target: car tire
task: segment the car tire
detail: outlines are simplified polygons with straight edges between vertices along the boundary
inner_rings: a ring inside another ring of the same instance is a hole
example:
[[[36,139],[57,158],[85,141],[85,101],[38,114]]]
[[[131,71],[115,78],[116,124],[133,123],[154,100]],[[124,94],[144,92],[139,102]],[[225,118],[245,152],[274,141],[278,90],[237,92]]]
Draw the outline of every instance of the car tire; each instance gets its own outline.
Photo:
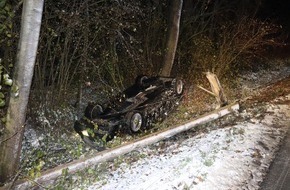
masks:
[[[129,112],[126,116],[126,123],[130,130],[130,131],[134,133],[138,132],[141,128],[143,124],[143,117],[141,113],[137,112]]]
[[[89,119],[94,119],[96,118],[103,113],[103,107],[99,104],[90,104],[86,107],[85,112],[85,116]]]
[[[177,79],[174,86],[175,92],[177,95],[181,95],[183,93],[184,87],[183,81],[179,79]]]
[[[145,86],[145,85],[144,81],[148,79],[149,78],[145,75],[141,76],[138,76],[136,80],[136,83],[139,88],[144,88]]]

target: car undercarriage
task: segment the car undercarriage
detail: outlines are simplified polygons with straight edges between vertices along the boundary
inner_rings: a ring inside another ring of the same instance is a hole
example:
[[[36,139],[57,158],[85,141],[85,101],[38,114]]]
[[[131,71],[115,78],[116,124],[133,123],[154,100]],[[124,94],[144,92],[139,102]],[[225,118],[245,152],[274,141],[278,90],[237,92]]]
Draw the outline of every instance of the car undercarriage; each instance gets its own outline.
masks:
[[[106,142],[112,140],[116,134],[118,130],[123,129],[129,133],[134,134],[148,128],[154,124],[160,122],[166,118],[170,112],[176,108],[183,97],[184,87],[183,81],[179,79],[167,77],[156,77],[138,76],[134,84],[123,91],[122,93],[108,101],[105,107],[97,103],[89,103],[85,110],[85,114],[80,120],[76,121],[74,126],[75,130],[89,146],[98,149],[104,148]]]

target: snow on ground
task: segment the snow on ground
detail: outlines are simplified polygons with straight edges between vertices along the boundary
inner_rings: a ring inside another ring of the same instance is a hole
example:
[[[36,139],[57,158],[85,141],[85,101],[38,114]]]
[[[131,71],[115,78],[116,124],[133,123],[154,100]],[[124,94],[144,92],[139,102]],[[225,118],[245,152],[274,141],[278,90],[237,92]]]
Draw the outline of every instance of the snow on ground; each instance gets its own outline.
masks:
[[[244,73],[240,76],[241,80],[241,84],[244,86],[242,87],[253,90],[265,85],[266,84],[272,83],[288,76],[289,76],[290,70],[290,68],[289,63],[284,65],[279,65],[279,62],[276,61],[276,67],[268,69],[260,69],[256,72],[248,72]]]
[[[157,154],[150,150],[150,146],[139,151],[147,153],[146,157],[130,164],[123,163],[117,170],[113,171],[103,179],[88,188],[89,189],[101,189],[105,190],[118,189],[124,189],[128,190],[133,189],[145,190],[162,189],[199,189],[203,190],[226,189],[258,189],[267,169],[274,157],[280,143],[288,128],[286,123],[290,116],[290,106],[286,104],[282,105],[280,104],[281,98],[267,105],[264,114],[258,113],[249,117],[249,113],[245,110],[240,114],[245,118],[251,118],[239,122],[235,125],[219,128],[208,133],[203,133],[192,137],[178,143],[172,143],[165,148],[166,150]],[[290,100],[290,94],[283,99]]]
[[[210,130],[210,132],[206,131],[197,135],[193,130],[191,135],[179,135],[175,137],[138,150],[141,156],[137,161],[128,163],[124,162],[116,170],[115,167],[106,169],[104,173],[97,173],[99,181],[90,185],[82,182],[80,187],[76,184],[71,184],[70,188],[77,189],[119,189],[123,190],[138,189],[200,189],[204,190],[227,189],[258,189],[261,182],[269,165],[272,160],[279,145],[290,125],[290,95],[278,98],[271,102],[264,105],[253,106],[249,109],[243,110],[236,116],[238,121],[230,122],[222,121],[218,124],[214,123]],[[39,136],[35,130],[31,129],[26,129],[25,136],[26,136],[23,151],[31,153],[32,157],[28,157],[29,163],[37,163],[38,159],[43,159],[35,156],[35,147],[39,149],[43,152],[48,152],[55,157],[46,162],[52,163],[56,165],[60,162],[66,162],[76,155],[88,151],[74,140],[70,146],[65,145],[64,148],[57,148],[64,141],[68,141],[68,138],[53,138],[49,141],[45,137],[51,135],[43,135]],[[260,70],[256,73],[244,73],[241,79],[242,88],[241,93],[246,96],[260,93],[258,89],[290,75],[290,67],[288,62],[288,66],[277,66],[277,68],[272,70]],[[64,150],[71,150],[71,146],[76,150],[71,153],[67,152],[63,153]],[[44,125],[48,125],[47,120],[43,120]],[[57,119],[61,118],[57,112]],[[75,175],[72,179],[79,179]],[[40,149],[42,147],[49,147],[45,149]]]
[[[279,146],[289,127],[290,109],[289,101],[290,95],[278,98],[268,104],[254,106],[248,110],[243,110],[238,114],[243,118],[234,124],[226,126],[222,124],[214,130],[197,135],[194,135],[184,140],[170,141],[162,151],[155,147],[149,146],[140,150],[146,157],[133,163],[124,163],[116,170],[109,171],[109,175],[107,175],[95,184],[91,185],[88,189],[100,189],[104,190],[115,189],[159,189],[192,189],[196,190],[235,189],[258,189],[274,156]],[[286,66],[278,71],[268,72],[260,72],[248,75],[243,83],[243,87],[247,88],[251,91],[262,85],[278,80],[282,75],[288,76],[290,68]]]

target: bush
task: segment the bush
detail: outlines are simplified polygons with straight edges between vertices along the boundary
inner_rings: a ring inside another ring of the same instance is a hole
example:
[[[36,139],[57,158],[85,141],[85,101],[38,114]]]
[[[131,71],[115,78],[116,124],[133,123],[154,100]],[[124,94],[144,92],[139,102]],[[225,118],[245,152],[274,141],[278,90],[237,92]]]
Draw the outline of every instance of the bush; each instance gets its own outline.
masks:
[[[33,88],[37,94],[41,94],[42,102],[58,102],[57,99],[63,102],[63,95],[76,90],[80,84],[82,89],[85,84],[97,84],[109,89],[114,88],[124,89],[124,84],[131,83],[134,78],[139,74],[154,73],[155,67],[152,62],[155,52],[159,52],[160,36],[164,19],[161,18],[162,12],[158,12],[160,7],[164,6],[164,4],[156,5],[146,2],[128,0],[120,2],[112,0],[96,2],[94,1],[75,1],[73,3],[62,0],[57,3],[47,2],[44,12],[41,31],[39,49],[34,77]],[[47,90],[51,91],[51,96],[48,98]],[[152,6],[157,6],[156,9],[151,10]],[[159,62],[156,66],[160,66]]]
[[[196,77],[200,77],[202,72],[210,71],[215,73],[221,78],[232,75],[238,72],[240,69],[249,68],[255,64],[261,64],[264,58],[265,53],[269,48],[281,45],[282,41],[278,38],[281,30],[280,26],[271,23],[247,16],[240,17],[242,18],[220,20],[216,27],[208,29],[207,21],[204,27],[198,27],[202,30],[200,31],[192,29],[196,34],[184,34],[181,38],[178,54],[179,64],[176,65],[179,72],[184,73],[187,77],[186,78],[192,79]],[[185,26],[185,31],[189,32],[191,28],[195,28],[195,25]],[[195,76],[191,74],[195,72]]]

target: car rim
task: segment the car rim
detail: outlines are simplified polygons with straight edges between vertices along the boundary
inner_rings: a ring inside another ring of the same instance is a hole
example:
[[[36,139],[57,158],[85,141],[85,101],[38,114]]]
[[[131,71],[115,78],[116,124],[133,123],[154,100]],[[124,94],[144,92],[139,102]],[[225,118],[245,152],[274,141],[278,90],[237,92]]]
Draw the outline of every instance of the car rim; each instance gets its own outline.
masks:
[[[102,114],[103,112],[103,107],[101,105],[97,104],[94,109],[96,109],[98,114]]]
[[[141,129],[142,123],[142,117],[140,113],[136,113],[131,117],[130,126],[132,131],[135,132],[139,131],[140,127]]]
[[[137,81],[138,88],[139,87],[144,88],[144,81],[149,78],[146,76],[141,76]]]
[[[178,95],[182,94],[183,90],[183,82],[181,80],[177,80],[176,83],[176,92]]]

